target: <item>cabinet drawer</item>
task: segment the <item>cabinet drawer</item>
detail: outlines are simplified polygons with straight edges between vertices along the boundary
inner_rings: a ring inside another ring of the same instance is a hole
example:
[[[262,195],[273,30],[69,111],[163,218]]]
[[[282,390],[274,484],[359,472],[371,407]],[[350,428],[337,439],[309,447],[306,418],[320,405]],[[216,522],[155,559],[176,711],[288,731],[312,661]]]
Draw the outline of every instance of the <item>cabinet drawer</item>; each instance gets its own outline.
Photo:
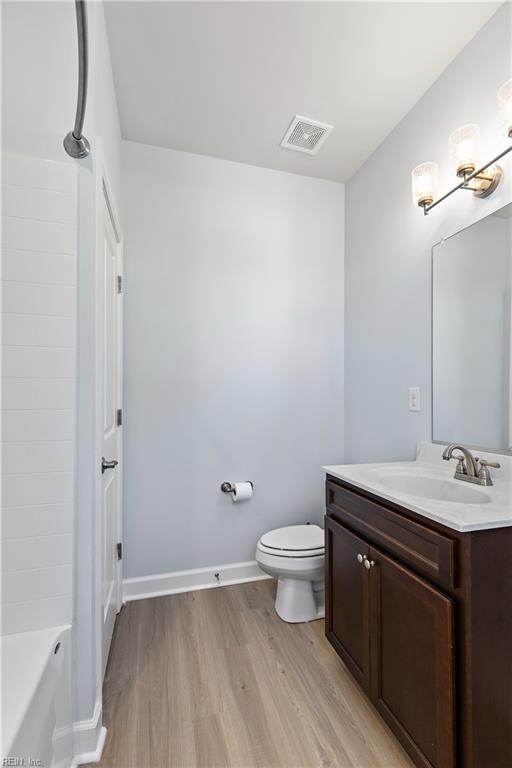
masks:
[[[455,569],[455,541],[357,494],[327,479],[326,486],[326,501],[328,511],[335,517],[363,536],[370,542],[381,546],[415,568],[420,572],[450,587],[456,586]]]

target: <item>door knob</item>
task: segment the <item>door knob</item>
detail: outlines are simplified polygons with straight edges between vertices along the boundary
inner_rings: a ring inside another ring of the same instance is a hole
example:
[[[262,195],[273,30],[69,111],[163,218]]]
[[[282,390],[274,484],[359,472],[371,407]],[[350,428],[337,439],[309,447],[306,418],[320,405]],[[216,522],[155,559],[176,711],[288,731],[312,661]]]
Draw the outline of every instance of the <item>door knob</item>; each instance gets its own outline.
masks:
[[[101,463],[102,474],[104,474],[107,469],[113,469],[118,465],[118,461],[116,460],[107,461],[104,456],[103,458],[102,456],[102,465]]]
[[[362,554],[357,554],[357,559],[358,563],[362,564],[364,559]]]
[[[369,560],[365,555],[364,560],[364,567],[368,570],[373,567],[375,566],[375,562],[373,560]]]

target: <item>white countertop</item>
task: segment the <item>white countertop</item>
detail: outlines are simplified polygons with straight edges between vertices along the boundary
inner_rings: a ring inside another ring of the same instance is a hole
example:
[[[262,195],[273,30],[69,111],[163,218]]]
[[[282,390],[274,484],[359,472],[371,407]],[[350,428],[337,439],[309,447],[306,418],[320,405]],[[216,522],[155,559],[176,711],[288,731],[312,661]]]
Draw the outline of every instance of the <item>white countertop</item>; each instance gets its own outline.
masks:
[[[474,455],[501,463],[501,469],[491,470],[494,486],[481,486],[454,479],[455,461],[446,462],[441,458],[445,446],[422,442],[417,447],[416,461],[367,464],[338,465],[322,467],[328,474],[448,527],[463,532],[512,526],[512,456],[493,454],[481,451],[473,451]],[[480,491],[489,500],[485,503],[471,502],[457,502],[427,498],[392,489],[382,481],[394,474],[404,477],[408,475],[415,476],[420,475],[440,480]]]

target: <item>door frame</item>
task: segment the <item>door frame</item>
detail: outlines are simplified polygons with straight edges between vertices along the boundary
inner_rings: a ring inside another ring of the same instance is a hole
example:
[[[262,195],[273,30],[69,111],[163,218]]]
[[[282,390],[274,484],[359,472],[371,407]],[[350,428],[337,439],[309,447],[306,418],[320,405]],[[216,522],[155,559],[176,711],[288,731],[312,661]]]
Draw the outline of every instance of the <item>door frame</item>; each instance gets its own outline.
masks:
[[[95,524],[95,554],[94,558],[95,576],[95,643],[97,698],[102,702],[103,670],[103,638],[102,581],[103,559],[102,523],[102,484],[101,463],[103,447],[103,304],[103,260],[102,256],[104,229],[104,212],[106,208],[109,212],[118,250],[116,256],[118,275],[123,275],[123,237],[116,205],[104,160],[98,157],[96,179],[96,247],[95,270],[95,384],[94,460],[95,500],[94,518]],[[123,293],[117,295],[117,358],[118,372],[117,395],[117,408],[122,408],[123,380]],[[123,542],[122,529],[123,443],[122,427],[116,429],[116,446],[119,464],[116,468],[118,475],[118,488],[116,512],[117,541]],[[116,612],[120,611],[122,604],[122,559],[116,562]]]
[[[110,219],[117,245],[116,260],[116,280],[121,277],[121,285],[123,278],[123,242],[119,218],[117,212],[112,191],[106,171],[103,164],[102,179],[102,190],[103,200],[110,215]],[[117,368],[116,385],[116,411],[123,408],[123,294],[122,289],[116,293],[116,364]],[[122,544],[122,500],[123,478],[123,454],[122,425],[117,424],[116,435],[116,454],[119,463],[115,470],[118,480],[118,486],[116,496],[116,521],[117,541]],[[120,611],[122,604],[122,558],[116,561],[116,586],[115,590],[116,600],[116,614]],[[98,376],[100,398],[97,403],[101,415],[103,408],[101,397],[102,391],[103,375]],[[101,457],[103,449],[103,424],[101,428],[99,439],[99,461],[101,464]],[[102,344],[103,324],[103,315],[101,315],[101,323],[99,340]],[[102,212],[101,222],[103,230],[103,210]],[[101,516],[101,509],[97,511]]]

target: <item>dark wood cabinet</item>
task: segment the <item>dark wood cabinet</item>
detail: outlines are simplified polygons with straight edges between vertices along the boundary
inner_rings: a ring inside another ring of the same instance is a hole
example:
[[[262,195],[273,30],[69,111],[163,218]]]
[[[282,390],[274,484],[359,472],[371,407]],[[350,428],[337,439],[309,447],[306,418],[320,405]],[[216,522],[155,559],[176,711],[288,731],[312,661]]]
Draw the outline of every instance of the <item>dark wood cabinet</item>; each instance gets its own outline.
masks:
[[[371,612],[371,698],[379,712],[405,745],[417,764],[424,767],[454,768],[455,729],[454,688],[454,602],[412,572],[376,549],[371,549],[370,592]]]
[[[419,768],[512,768],[512,527],[460,533],[328,475],[326,489],[326,635],[341,658]]]
[[[364,690],[369,693],[370,650],[369,633],[369,581],[367,572],[362,566],[364,556],[368,556],[369,548],[365,542],[332,520],[327,519],[326,524],[328,571],[331,576],[326,585],[326,602],[328,606],[326,613],[326,635]]]

